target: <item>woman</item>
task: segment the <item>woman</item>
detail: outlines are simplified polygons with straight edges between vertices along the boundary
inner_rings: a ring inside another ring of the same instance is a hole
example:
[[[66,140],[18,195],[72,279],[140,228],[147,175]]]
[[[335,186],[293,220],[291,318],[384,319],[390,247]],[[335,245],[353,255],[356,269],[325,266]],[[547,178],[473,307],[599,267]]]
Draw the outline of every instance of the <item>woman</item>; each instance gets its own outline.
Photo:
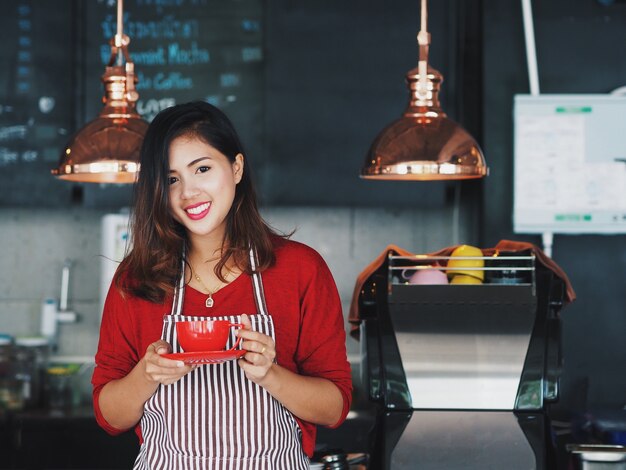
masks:
[[[313,249],[275,234],[260,217],[247,161],[233,125],[220,110],[202,101],[170,107],[157,115],[149,127],[141,150],[141,171],[136,185],[132,222],[133,248],[121,263],[105,303],[94,375],[94,406],[98,423],[112,435],[134,427],[142,443],[134,468],[249,468],[305,469],[314,450],[316,425],[337,426],[345,419],[351,400],[350,368],[346,358],[343,318],[336,286],[324,261]],[[173,325],[178,321],[216,317],[245,324],[238,332],[245,354],[239,360],[198,366],[162,356],[180,350]]]

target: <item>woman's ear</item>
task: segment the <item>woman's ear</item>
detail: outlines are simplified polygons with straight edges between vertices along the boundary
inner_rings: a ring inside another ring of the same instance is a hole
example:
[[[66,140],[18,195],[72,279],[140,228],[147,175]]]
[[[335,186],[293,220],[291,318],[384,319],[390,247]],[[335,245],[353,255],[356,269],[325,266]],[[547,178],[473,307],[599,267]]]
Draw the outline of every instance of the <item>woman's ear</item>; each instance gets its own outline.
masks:
[[[233,164],[234,176],[235,180],[235,184],[238,184],[241,180],[243,176],[244,166],[244,158],[243,154],[239,153],[240,154],[237,154],[235,158],[235,162]]]

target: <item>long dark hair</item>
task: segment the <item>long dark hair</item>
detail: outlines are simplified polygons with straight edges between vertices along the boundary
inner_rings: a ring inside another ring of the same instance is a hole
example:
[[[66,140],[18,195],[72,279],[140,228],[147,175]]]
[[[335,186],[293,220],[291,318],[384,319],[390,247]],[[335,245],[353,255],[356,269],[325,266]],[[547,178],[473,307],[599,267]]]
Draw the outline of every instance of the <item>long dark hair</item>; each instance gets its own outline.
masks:
[[[167,295],[171,293],[181,271],[183,248],[187,242],[187,235],[184,227],[171,216],[169,206],[169,146],[176,137],[187,136],[197,137],[223,154],[232,162],[239,153],[245,155],[242,145],[233,125],[226,115],[216,107],[204,102],[199,101],[177,105],[161,111],[150,124],[142,145],[139,177],[134,189],[134,201],[131,219],[132,249],[122,262],[115,277],[115,285],[125,294],[129,294],[149,301],[162,303]],[[222,272],[229,259],[240,269],[250,275],[249,251],[250,245],[255,247],[258,259],[257,270],[265,270],[275,262],[272,239],[276,234],[264,221],[259,213],[256,195],[251,177],[250,161],[246,159],[242,179],[236,186],[234,200],[226,219],[226,232],[220,259],[215,267],[216,276],[225,282]]]

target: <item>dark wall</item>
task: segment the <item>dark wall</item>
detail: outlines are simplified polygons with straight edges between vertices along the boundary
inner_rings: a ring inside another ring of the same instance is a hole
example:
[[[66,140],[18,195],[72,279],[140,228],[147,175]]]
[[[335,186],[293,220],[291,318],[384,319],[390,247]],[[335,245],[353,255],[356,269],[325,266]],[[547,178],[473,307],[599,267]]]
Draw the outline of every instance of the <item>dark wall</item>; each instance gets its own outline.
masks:
[[[579,298],[563,311],[563,350],[565,361],[560,406],[572,409],[600,407],[623,407],[626,403],[626,375],[623,368],[626,363],[626,236],[556,235],[554,239],[553,258],[568,274]],[[518,0],[485,0],[483,13],[484,35],[484,149],[492,174],[485,180],[483,242],[489,247],[502,238],[518,239],[541,244],[540,237],[512,233],[513,157],[513,132],[512,109],[514,93],[529,93],[521,6]],[[541,93],[607,93],[626,84],[626,4],[622,2],[604,2],[613,4],[606,7],[595,1],[549,0],[533,3],[540,88]]]

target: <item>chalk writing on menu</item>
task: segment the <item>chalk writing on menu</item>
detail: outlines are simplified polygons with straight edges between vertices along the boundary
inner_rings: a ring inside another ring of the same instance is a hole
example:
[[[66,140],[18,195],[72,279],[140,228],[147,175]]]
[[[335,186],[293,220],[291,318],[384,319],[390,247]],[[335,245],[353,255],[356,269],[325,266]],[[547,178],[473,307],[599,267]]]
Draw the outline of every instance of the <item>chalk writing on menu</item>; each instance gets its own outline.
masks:
[[[2,190],[0,194],[0,205],[33,205],[56,203],[69,189],[52,190],[52,194],[47,190],[56,186],[50,175],[50,169],[58,159],[60,149],[66,139],[72,116],[72,91],[68,74],[71,66],[70,35],[69,0],[58,0],[54,2],[44,2],[36,0],[21,0],[7,3],[0,18],[0,27],[3,32],[3,43],[0,49],[0,150],[0,170],[2,174]]]
[[[260,103],[262,68],[262,0],[137,0],[125,2],[124,31],[131,39],[129,49],[139,81],[137,87],[140,97],[136,109],[145,119],[150,120],[161,110],[174,104],[194,99],[202,99],[224,108],[231,107],[229,114],[238,112],[235,104],[242,96],[253,97]],[[99,55],[101,65],[109,62],[110,48],[107,42],[117,33],[115,1],[101,2],[101,13],[97,30],[100,34]],[[89,15],[95,19],[99,15]]]
[[[14,165],[21,161],[34,161],[37,157],[37,151],[28,149],[19,143],[24,142],[28,134],[29,122],[6,122],[13,116],[17,117],[16,108],[17,100],[10,100],[8,95],[25,96],[31,92],[32,87],[31,83],[33,74],[32,59],[32,42],[31,33],[32,29],[31,8],[27,2],[20,2],[16,7],[17,16],[15,23],[17,30],[17,47],[14,51],[14,76],[4,84],[3,103],[0,104],[0,114],[3,126],[0,130],[0,166]],[[9,85],[12,80],[15,86]]]

